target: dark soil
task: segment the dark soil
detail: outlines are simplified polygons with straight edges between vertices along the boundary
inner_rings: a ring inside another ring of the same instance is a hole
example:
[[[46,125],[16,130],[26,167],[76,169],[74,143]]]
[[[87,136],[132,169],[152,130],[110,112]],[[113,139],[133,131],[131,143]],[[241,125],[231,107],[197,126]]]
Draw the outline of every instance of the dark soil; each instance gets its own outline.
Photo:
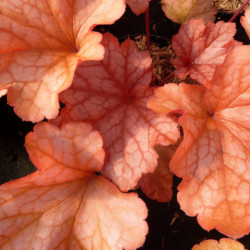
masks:
[[[241,6],[244,2],[244,0],[213,0],[213,5],[217,8],[219,12],[226,12],[231,14],[236,12]],[[250,7],[250,1],[245,7],[244,9],[248,9],[246,8]]]
[[[29,131],[32,131],[34,125],[30,122],[24,122],[14,113],[13,108],[6,104],[7,100],[6,96],[0,98],[0,112],[1,116],[0,129],[0,184],[26,175],[36,170],[36,169],[30,161],[28,155],[24,146],[24,142],[25,136]]]

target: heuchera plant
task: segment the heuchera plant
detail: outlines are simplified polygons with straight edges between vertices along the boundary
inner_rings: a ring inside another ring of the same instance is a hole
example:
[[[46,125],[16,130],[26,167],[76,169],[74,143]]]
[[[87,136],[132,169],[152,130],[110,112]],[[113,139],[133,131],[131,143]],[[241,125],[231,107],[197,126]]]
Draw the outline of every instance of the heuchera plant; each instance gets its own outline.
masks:
[[[148,231],[146,206],[135,192],[127,192],[140,187],[150,198],[167,203],[172,197],[172,174],[182,178],[177,199],[182,209],[188,216],[196,216],[201,227],[207,230],[216,229],[230,238],[239,239],[250,232],[250,46],[234,40],[236,29],[234,23],[214,22],[216,11],[209,1],[200,0],[192,1],[162,1],[162,7],[168,18],[182,24],[178,33],[172,40],[172,46],[178,57],[171,62],[176,68],[172,75],[182,78],[188,75],[200,83],[194,85],[169,83],[161,87],[152,86],[153,71],[149,51],[139,52],[135,43],[128,39],[120,45],[117,38],[109,33],[103,35],[92,30],[98,24],[113,24],[125,11],[125,0],[41,0],[36,2],[19,0],[1,0],[0,8],[0,96],[7,94],[9,103],[23,120],[37,122],[33,131],[26,136],[25,145],[31,161],[36,166],[37,171],[25,177],[3,184],[0,188],[0,249],[136,249],[143,245]],[[212,240],[193,247],[193,249],[222,249],[226,248],[245,249],[240,243],[230,239],[223,239],[218,243]],[[127,0],[126,2],[137,15],[147,11],[149,0]],[[250,13],[249,8],[240,20],[249,37]],[[59,114],[59,100],[65,105]],[[49,121],[41,122],[46,117]]]

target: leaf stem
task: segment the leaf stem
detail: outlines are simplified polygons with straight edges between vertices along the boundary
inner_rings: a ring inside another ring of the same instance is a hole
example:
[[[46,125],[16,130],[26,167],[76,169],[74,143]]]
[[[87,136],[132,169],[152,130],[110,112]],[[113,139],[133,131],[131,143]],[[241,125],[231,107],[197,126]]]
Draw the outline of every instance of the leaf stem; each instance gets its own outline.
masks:
[[[243,4],[241,6],[230,19],[228,22],[233,22],[241,12],[246,5],[248,4],[249,0],[245,0]]]
[[[175,72],[174,70],[173,72],[172,72],[164,79],[157,85],[159,86],[163,86],[168,80],[174,76]]]

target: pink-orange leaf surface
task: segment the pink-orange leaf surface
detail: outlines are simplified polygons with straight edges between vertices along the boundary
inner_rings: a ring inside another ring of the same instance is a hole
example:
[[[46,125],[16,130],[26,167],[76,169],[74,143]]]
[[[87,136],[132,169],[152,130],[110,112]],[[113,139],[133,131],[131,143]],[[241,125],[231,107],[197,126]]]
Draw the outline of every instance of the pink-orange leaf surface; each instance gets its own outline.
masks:
[[[94,172],[101,170],[104,159],[103,141],[98,131],[93,131],[91,126],[85,123],[77,122],[71,122],[60,127],[47,123],[41,123],[35,126],[34,131],[26,136],[26,147],[32,161],[38,169],[36,172],[25,177],[5,184],[0,187],[0,249],[18,249],[22,250],[31,249],[43,250],[48,249],[127,249],[136,249],[142,245],[148,230],[145,220],[147,213],[147,209],[143,201],[139,199],[135,193],[121,193],[117,187],[101,176],[96,176]]]
[[[53,0],[41,0],[37,1],[25,0],[0,0],[0,90],[9,87],[8,94],[8,103],[14,107],[16,113],[24,120],[29,120],[34,122],[42,120],[45,117],[49,119],[54,118],[58,113],[59,106],[58,97],[58,93],[68,88],[71,84],[78,61],[93,60],[99,60],[103,58],[104,49],[100,44],[102,37],[101,33],[91,32],[95,25],[100,24],[111,24],[123,14],[125,9],[125,4],[123,0]]]
[[[139,15],[143,13],[147,10],[149,6],[149,1],[151,0],[126,0],[126,2],[134,13],[137,15]]]
[[[173,21],[181,24],[186,23],[191,19],[193,18],[197,19],[201,18],[203,19],[205,23],[212,22],[215,20],[215,16],[217,12],[217,9],[213,6],[212,5],[212,0],[163,0],[161,2],[162,4],[162,8],[166,16]]]
[[[2,89],[0,92],[0,97],[1,97],[7,94],[7,89]]]
[[[157,165],[157,160],[158,156],[153,147],[158,144],[168,145],[174,143],[179,138],[179,132],[177,128],[177,122],[164,114],[160,115],[156,114],[146,107],[148,98],[153,95],[153,90],[149,87],[152,77],[151,59],[148,52],[138,52],[136,44],[129,39],[120,46],[116,38],[109,34],[104,34],[103,44],[105,48],[105,55],[103,61],[89,62],[84,62],[78,67],[72,86],[60,95],[60,100],[67,105],[62,111],[61,118],[63,122],[71,120],[77,120],[86,121],[92,123],[96,129],[100,131],[103,137],[106,156],[103,174],[114,182],[124,191],[126,191],[136,186],[137,182],[141,177],[142,173],[153,172]]]
[[[154,172],[155,173],[151,173],[143,174],[141,179],[140,180],[137,187],[140,187],[145,194],[151,199],[156,200],[159,202],[169,202],[172,198],[173,173],[170,171],[169,167],[169,163],[176,149],[176,145],[164,146],[159,145],[155,147],[155,148],[159,156],[158,160],[158,164]]]
[[[202,241],[199,245],[195,245],[192,249],[193,250],[245,250],[244,246],[239,242],[232,239],[227,238],[223,238],[218,242],[215,240],[206,240]]]
[[[189,74],[193,78],[198,80],[203,85],[207,80],[211,80],[216,66],[222,64],[227,53],[227,52],[240,43],[234,41],[233,37],[236,32],[235,23],[224,23],[223,21],[216,23],[210,23],[205,26],[203,20],[200,19],[196,20],[192,19],[186,24],[182,25],[177,35],[174,36],[172,40],[172,46],[178,57],[172,61],[173,65],[176,67],[175,74],[181,78]]]
[[[204,86],[181,84],[169,84],[156,90],[154,98],[150,99],[148,106],[158,113],[173,112],[184,115],[178,119],[184,130],[184,139],[174,155],[170,163],[171,170],[178,176],[184,179],[179,186],[178,200],[183,210],[190,216],[198,215],[198,221],[203,228],[210,230],[214,228],[231,237],[238,238],[250,232],[250,46],[238,46],[228,53],[224,63],[216,68],[213,79]]]
[[[245,12],[245,16],[242,16],[240,20],[240,21],[246,32],[250,40],[250,6]]]

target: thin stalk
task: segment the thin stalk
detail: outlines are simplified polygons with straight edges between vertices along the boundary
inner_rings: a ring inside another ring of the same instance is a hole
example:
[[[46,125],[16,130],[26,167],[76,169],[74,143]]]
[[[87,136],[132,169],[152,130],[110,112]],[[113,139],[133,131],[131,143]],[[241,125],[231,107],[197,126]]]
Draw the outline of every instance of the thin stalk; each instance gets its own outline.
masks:
[[[248,4],[249,0],[245,0],[243,4],[241,6],[236,12],[230,19],[229,22],[233,22],[241,12],[246,5]]]
[[[175,72],[174,70],[173,72],[172,72],[164,79],[158,84],[158,86],[162,86],[166,83],[167,83],[168,80],[174,76]]]

